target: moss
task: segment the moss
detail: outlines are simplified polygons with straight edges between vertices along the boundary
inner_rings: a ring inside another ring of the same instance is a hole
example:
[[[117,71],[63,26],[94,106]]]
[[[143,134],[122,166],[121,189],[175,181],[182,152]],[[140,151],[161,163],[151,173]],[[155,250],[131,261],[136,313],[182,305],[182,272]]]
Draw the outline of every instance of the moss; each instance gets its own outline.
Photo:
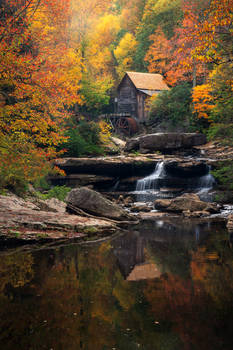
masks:
[[[99,230],[95,227],[93,226],[89,227],[88,227],[84,229],[84,233],[88,235],[90,235],[97,234]]]
[[[9,232],[9,236],[10,235],[16,238],[19,238],[21,236],[21,232],[13,230],[9,230],[8,234]]]

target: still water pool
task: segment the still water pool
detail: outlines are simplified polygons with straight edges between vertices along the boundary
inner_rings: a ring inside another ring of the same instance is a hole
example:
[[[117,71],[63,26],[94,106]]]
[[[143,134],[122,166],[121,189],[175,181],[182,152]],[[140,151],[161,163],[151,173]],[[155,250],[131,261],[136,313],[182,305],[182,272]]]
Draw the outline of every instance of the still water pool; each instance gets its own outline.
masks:
[[[5,350],[53,350],[129,350],[133,349],[158,350],[229,350],[233,348],[233,252],[231,238],[222,224],[172,222],[157,221],[141,225],[134,231],[128,232],[113,239],[96,244],[80,245],[75,244],[51,249],[36,249],[31,247],[29,250],[15,249],[2,250],[0,254],[0,349]]]

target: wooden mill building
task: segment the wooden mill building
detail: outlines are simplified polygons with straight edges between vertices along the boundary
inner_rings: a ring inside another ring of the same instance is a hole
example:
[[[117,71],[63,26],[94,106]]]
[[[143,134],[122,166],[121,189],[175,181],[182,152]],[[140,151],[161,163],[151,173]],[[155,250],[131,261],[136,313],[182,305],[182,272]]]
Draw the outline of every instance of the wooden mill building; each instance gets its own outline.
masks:
[[[169,88],[163,79],[162,75],[158,74],[145,73],[135,72],[126,72],[117,89],[118,93],[117,104],[117,113],[129,114],[131,116],[135,118],[140,122],[147,120],[148,114],[146,108],[146,102],[148,98],[165,90],[169,90]]]

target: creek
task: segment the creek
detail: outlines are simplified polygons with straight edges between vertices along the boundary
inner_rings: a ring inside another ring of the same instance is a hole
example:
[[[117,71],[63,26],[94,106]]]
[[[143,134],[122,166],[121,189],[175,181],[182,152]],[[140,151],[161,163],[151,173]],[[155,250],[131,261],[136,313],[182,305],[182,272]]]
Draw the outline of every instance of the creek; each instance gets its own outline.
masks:
[[[0,348],[6,350],[47,349],[76,350],[80,349],[101,350],[129,350],[133,349],[156,350],[228,350],[232,349],[233,319],[233,261],[232,238],[221,222],[201,222],[176,220],[169,221],[163,220],[142,222],[139,226],[113,238],[102,242],[82,245],[72,244],[51,249],[40,247],[2,249],[0,263],[1,278],[0,291]]]
[[[212,190],[215,183],[215,179],[210,172],[210,166],[206,165],[205,173],[200,176],[197,174],[191,176],[187,176],[175,177],[168,173],[167,174],[166,165],[165,161],[161,161],[156,164],[154,172],[148,176],[137,181],[136,186],[135,194],[138,201],[142,202],[156,199],[157,198],[172,198],[184,192],[192,191],[198,193],[201,200],[207,200],[211,197],[208,195],[210,190]]]

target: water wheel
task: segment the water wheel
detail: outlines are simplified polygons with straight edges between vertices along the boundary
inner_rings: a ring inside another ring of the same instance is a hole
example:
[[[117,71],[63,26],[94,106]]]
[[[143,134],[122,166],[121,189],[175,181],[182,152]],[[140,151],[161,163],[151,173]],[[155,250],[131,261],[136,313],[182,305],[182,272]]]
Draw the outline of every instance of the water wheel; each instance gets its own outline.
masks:
[[[118,116],[120,117],[115,117],[113,121],[112,119],[112,123],[114,127],[116,133],[119,133],[124,134],[128,136],[130,136],[134,134],[138,131],[138,125],[135,119],[131,117]]]

